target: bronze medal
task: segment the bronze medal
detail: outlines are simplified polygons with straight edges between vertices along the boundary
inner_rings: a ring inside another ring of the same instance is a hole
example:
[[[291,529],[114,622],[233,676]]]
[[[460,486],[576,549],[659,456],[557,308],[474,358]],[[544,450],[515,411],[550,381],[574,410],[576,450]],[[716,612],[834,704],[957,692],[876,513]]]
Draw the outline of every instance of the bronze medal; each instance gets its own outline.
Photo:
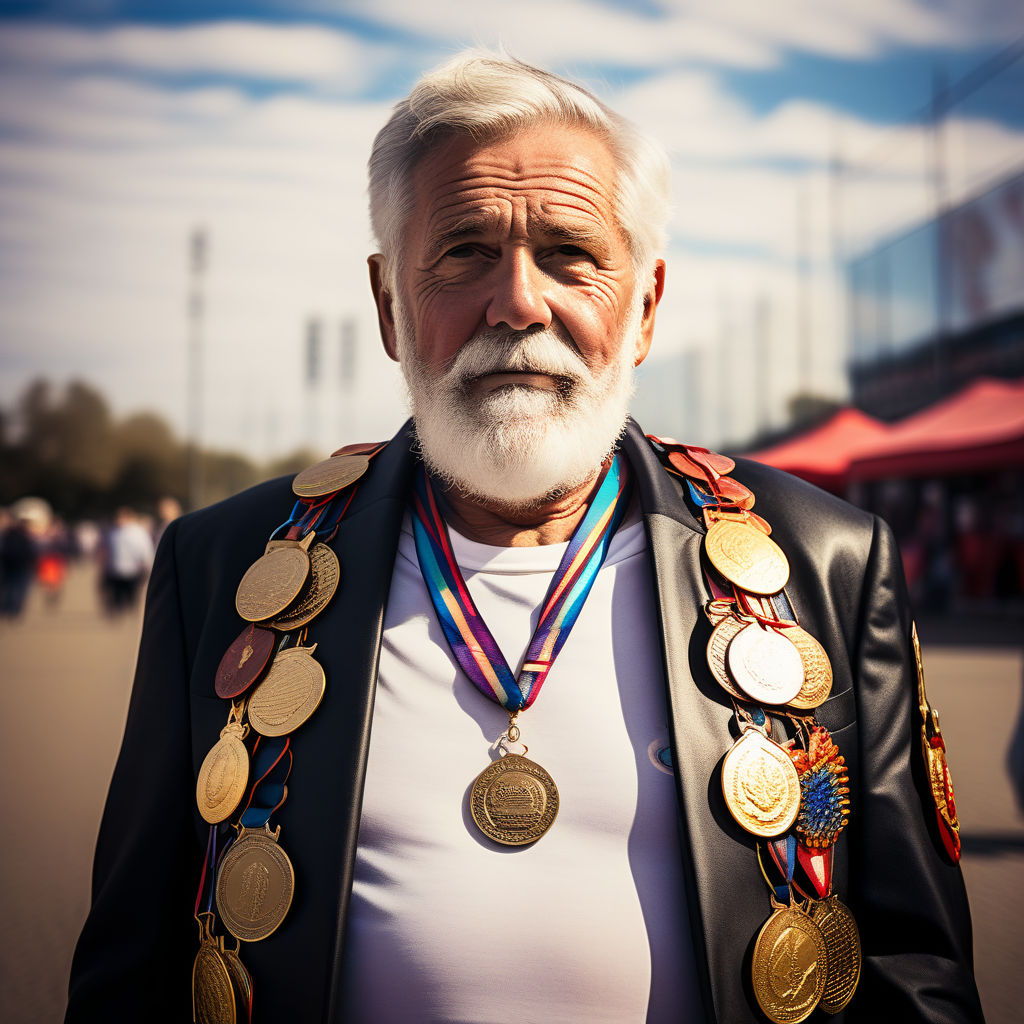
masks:
[[[773,838],[786,832],[797,819],[800,800],[800,786],[798,774],[787,752],[755,728],[748,728],[725,756],[722,766],[722,784],[725,801],[736,822],[749,833],[765,838]]]
[[[833,896],[814,905],[811,916],[820,929],[826,945],[828,967],[825,987],[821,1002],[821,1009],[830,1014],[837,1014],[847,1006],[858,985],[862,962],[861,946],[858,928],[851,912],[837,897]]]
[[[779,907],[762,927],[755,943],[752,959],[752,979],[755,996],[763,1012],[776,1024],[798,1024],[809,1016],[820,1002],[825,989],[828,966],[826,945],[820,929],[808,915],[795,908]]]
[[[715,679],[724,690],[736,699],[743,700],[748,699],[743,691],[738,688],[731,678],[726,665],[726,655],[730,644],[737,634],[751,624],[749,620],[744,620],[730,615],[718,620],[707,645],[707,658],[709,667]]]
[[[219,697],[231,699],[243,694],[260,675],[269,661],[276,639],[272,632],[250,623],[229,647],[222,658],[215,677],[215,691]]]
[[[193,1021],[197,1024],[236,1024],[236,999],[229,972],[221,955],[222,939],[217,940],[204,936],[194,962],[192,982],[193,1002]]]
[[[240,1009],[248,1010],[251,1002],[252,986],[252,981],[248,971],[242,963],[238,955],[237,950],[223,949],[221,956],[230,976],[235,991],[236,1001]],[[243,1019],[248,1020],[247,1014]]]
[[[315,711],[325,691],[325,672],[312,655],[316,648],[315,644],[310,647],[294,647],[281,652],[275,658],[267,675],[252,693],[247,709],[249,724],[262,735],[269,737],[285,736],[299,728]]]
[[[810,634],[798,625],[779,629],[780,634],[789,640],[797,650],[803,666],[803,681],[799,693],[789,702],[792,707],[803,710],[812,709],[821,705],[828,697],[832,688],[833,675],[829,658],[821,644]]]
[[[301,592],[310,574],[308,549],[314,536],[311,531],[302,541],[270,541],[265,552],[247,571],[240,582],[236,595],[236,609],[242,618],[252,622],[261,622],[278,615],[291,605]]]
[[[775,706],[789,704],[800,691],[803,683],[803,664],[798,650],[786,637],[770,627],[752,623],[737,633],[729,645],[726,655],[726,664],[731,677],[744,693],[758,703]]]
[[[239,940],[253,942],[265,939],[280,926],[288,912],[294,892],[294,870],[288,857],[277,843],[280,827],[272,834],[267,827],[258,829],[243,828],[239,836],[228,849],[221,865],[216,884],[216,903],[218,912],[228,931]]]
[[[304,469],[293,479],[292,490],[299,498],[314,498],[332,494],[348,486],[366,473],[370,460],[366,454],[349,454],[333,456]]]
[[[705,549],[712,564],[723,577],[742,589],[757,594],[773,594],[783,589],[789,577],[788,561],[778,545],[759,529],[751,525],[742,518],[722,518],[713,518],[705,538]]]
[[[310,550],[310,576],[298,599],[281,614],[267,624],[280,632],[289,632],[307,624],[323,610],[334,596],[340,580],[340,565],[337,557],[331,546],[317,542]]]
[[[229,721],[220,734],[220,738],[207,754],[200,769],[196,786],[197,806],[204,820],[212,825],[229,818],[240,802],[246,790],[249,772],[249,760],[247,751],[242,741],[246,731],[244,726],[236,721]]]
[[[551,826],[557,816],[559,805],[558,791],[552,778],[544,768],[523,756],[509,753],[490,764],[476,779],[471,790],[470,807],[473,820],[484,835],[501,845],[516,846],[529,844],[540,838]]]

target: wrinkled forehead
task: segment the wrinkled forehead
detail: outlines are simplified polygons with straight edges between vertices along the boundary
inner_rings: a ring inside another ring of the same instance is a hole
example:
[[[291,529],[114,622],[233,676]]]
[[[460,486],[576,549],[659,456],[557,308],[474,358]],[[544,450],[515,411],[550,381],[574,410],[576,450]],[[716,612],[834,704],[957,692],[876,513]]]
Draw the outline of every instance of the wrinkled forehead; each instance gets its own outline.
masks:
[[[412,227],[430,234],[449,231],[453,222],[499,220],[512,217],[515,209],[528,205],[536,221],[542,218],[553,227],[561,220],[591,223],[593,227],[620,233],[615,204],[617,174],[615,156],[605,140],[590,130],[562,125],[541,124],[513,133],[480,140],[461,135],[442,138],[423,154],[412,175]]]

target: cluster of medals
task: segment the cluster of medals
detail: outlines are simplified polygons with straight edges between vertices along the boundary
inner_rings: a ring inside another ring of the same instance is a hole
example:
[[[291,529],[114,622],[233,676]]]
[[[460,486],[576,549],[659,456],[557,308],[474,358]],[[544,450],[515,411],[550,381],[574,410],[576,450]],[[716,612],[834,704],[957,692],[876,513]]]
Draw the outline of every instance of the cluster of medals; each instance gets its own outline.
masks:
[[[856,990],[862,962],[859,935],[853,916],[832,892],[832,853],[849,813],[849,781],[844,760],[826,729],[814,722],[813,711],[829,697],[833,673],[825,650],[799,623],[784,591],[790,573],[787,558],[770,536],[771,526],[753,510],[754,494],[730,476],[733,460],[707,450],[652,436],[653,447],[668,470],[684,479],[691,498],[702,511],[707,531],[704,539],[705,571],[712,597],[705,610],[713,628],[706,652],[711,674],[733,702],[738,736],[722,762],[721,783],[726,806],[737,823],[758,840],[758,861],[769,888],[772,913],[757,935],[752,958],[752,985],[759,1007],[775,1024],[799,1024],[817,1008],[834,1015],[846,1006]]]
[[[215,679],[215,693],[231,702],[226,725],[202,764],[195,789],[199,813],[211,826],[195,906],[201,944],[193,965],[193,1020],[199,1024],[235,1024],[252,1019],[252,981],[240,958],[241,943],[263,941],[280,927],[291,905],[296,880],[291,860],[279,842],[281,827],[271,828],[270,819],[287,798],[287,781],[292,765],[291,736],[317,709],[327,687],[324,671],[314,657],[316,644],[307,644],[308,625],[328,606],[340,583],[340,563],[329,544],[354,493],[352,486],[365,472],[381,444],[352,445],[297,475],[292,485],[298,500],[287,523],[274,533],[262,554],[245,573],[236,592],[236,611],[247,624],[222,657]],[[217,919],[236,941],[233,948],[217,930]]]

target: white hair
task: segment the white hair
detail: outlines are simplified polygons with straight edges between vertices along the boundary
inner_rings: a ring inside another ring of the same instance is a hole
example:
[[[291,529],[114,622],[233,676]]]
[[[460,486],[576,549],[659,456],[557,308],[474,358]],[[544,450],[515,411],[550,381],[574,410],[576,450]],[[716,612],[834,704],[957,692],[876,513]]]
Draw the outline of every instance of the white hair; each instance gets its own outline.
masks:
[[[617,220],[629,246],[635,270],[644,277],[665,244],[670,205],[669,164],[664,150],[585,89],[565,79],[512,58],[482,50],[468,50],[420,79],[406,99],[400,101],[375,139],[369,163],[369,195],[372,226],[385,261],[389,282],[393,287],[402,250],[401,237],[412,208],[412,171],[425,153],[452,136],[469,136],[482,142],[510,136],[539,123],[556,123],[587,130],[605,142],[614,157],[618,173],[614,188]]]

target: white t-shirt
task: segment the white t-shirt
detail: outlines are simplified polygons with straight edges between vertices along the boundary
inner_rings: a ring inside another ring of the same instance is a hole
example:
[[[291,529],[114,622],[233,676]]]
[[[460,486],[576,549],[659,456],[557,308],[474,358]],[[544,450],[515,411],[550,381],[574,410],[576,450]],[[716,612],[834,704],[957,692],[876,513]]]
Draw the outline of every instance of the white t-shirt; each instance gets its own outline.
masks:
[[[420,573],[409,518],[403,526],[385,621],[348,932],[345,1021],[360,1022],[463,1022],[467,1024],[557,1024],[561,1022],[676,1022],[701,1017],[681,867],[674,782],[669,767],[667,717],[653,590],[642,523],[636,513],[619,529],[582,612],[534,705],[518,718],[529,757],[547,769],[559,789],[560,809],[552,828],[531,847],[501,847],[479,834],[469,812],[468,793],[475,778],[492,760],[490,746],[508,726],[507,714],[469,682],[450,652]],[[519,667],[564,545],[504,549],[475,543],[451,531],[453,548],[473,598],[513,671]]]

